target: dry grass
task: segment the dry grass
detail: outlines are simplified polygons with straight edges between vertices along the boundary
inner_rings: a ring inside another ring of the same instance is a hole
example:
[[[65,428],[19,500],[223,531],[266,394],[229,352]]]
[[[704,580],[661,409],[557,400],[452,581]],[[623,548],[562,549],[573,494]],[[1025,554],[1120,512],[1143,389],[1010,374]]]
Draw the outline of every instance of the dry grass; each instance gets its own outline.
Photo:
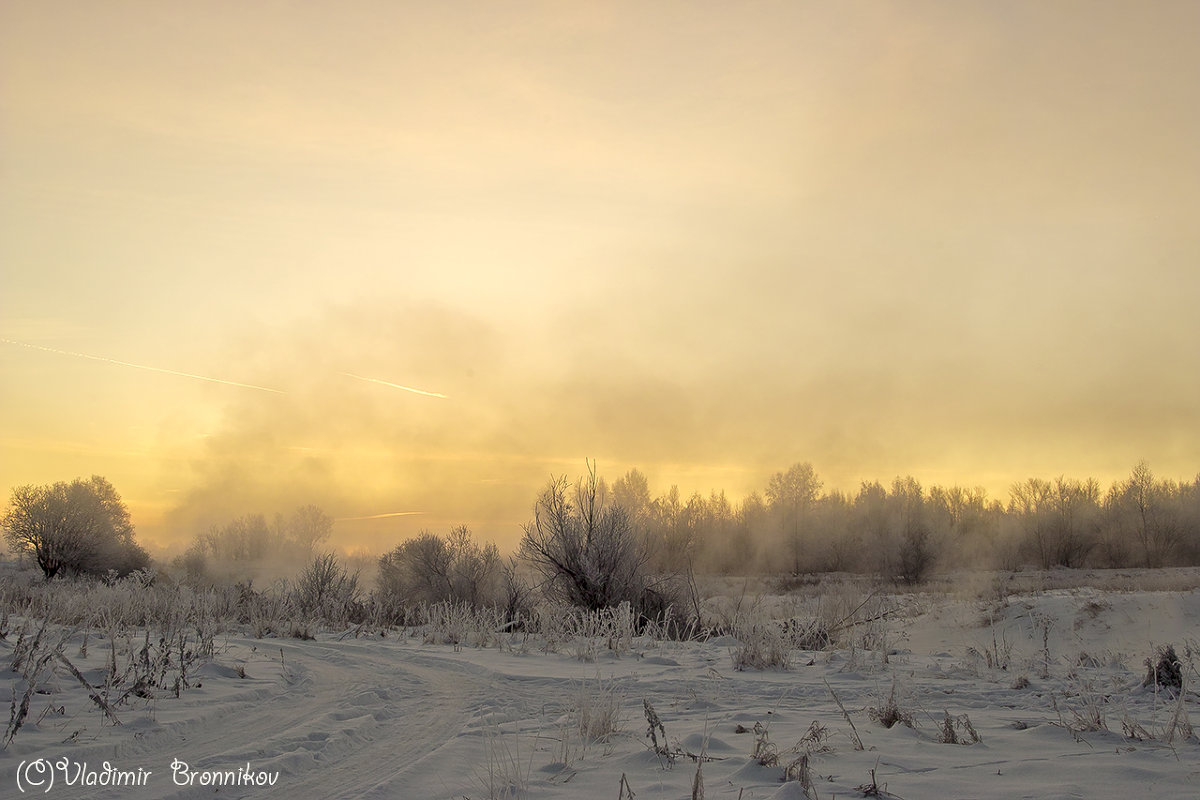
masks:
[[[730,654],[733,668],[738,671],[749,669],[761,670],[770,668],[789,669],[791,654],[791,643],[777,626],[770,624],[754,626],[738,635],[739,644],[732,649]]]
[[[520,730],[516,728],[511,732],[505,732],[502,722],[493,715],[483,719],[481,728],[484,744],[483,765],[476,770],[476,779],[490,800],[514,800],[525,796],[529,788],[533,759],[536,752],[536,736],[533,742],[527,743],[523,740]]]
[[[953,716],[946,710],[940,727],[939,736],[939,742],[946,744],[978,744],[982,739],[966,714]]]
[[[884,727],[890,729],[898,723],[910,728],[915,727],[912,715],[901,709],[896,698],[897,685],[894,680],[887,700],[876,706],[867,709],[870,718]]]
[[[576,729],[585,742],[596,742],[607,743],[621,728],[623,720],[623,709],[624,697],[616,681],[612,679],[605,681],[598,676],[594,681],[581,681],[576,688],[572,710]]]
[[[42,691],[42,684],[51,674],[54,662],[61,655],[71,632],[52,628],[47,617],[36,627],[27,620],[19,630],[17,640],[14,645],[10,671],[20,675],[20,682],[24,684],[24,690],[19,692],[14,689],[10,706],[10,716],[0,748],[7,749],[27,719],[33,697]]]
[[[808,753],[804,753],[800,755],[785,768],[783,780],[787,782],[798,781],[805,796],[809,800],[816,800],[816,791],[813,782]]]

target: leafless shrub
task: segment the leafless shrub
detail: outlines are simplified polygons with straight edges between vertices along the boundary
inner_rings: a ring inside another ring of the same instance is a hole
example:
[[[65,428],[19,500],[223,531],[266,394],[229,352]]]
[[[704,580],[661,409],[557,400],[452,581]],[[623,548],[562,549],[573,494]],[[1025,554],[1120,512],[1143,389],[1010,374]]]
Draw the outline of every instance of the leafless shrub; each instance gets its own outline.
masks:
[[[330,552],[315,557],[300,575],[292,594],[297,608],[305,615],[346,622],[355,616],[355,607],[359,600],[358,575],[350,573],[340,565],[336,556]]]
[[[415,610],[411,621],[426,644],[445,644],[454,646],[456,650],[463,646],[486,647],[502,644],[503,613],[500,609],[488,606],[473,607],[466,603],[441,602],[433,604],[422,604]]]
[[[549,598],[587,609],[604,609],[627,601],[640,611],[645,600],[648,584],[645,569],[647,558],[626,512],[621,506],[607,503],[606,491],[590,464],[588,477],[577,482],[572,489],[564,478],[554,479],[535,502],[533,521],[525,525],[519,552],[544,577],[543,588]]]
[[[899,547],[898,562],[898,576],[903,583],[911,586],[921,583],[926,579],[936,560],[936,554],[934,550],[929,531],[922,527],[915,527],[905,532]]]
[[[523,620],[528,618],[533,596],[532,588],[521,571],[515,558],[510,558],[500,567],[500,597],[504,611],[505,620],[510,628],[520,627]]]
[[[824,621],[819,619],[807,619],[793,618],[780,623],[783,636],[794,649],[823,651],[832,645],[831,631]]]
[[[480,544],[474,540],[468,528],[458,525],[445,538],[427,530],[402,543],[379,559],[378,595],[386,602],[403,606],[439,602],[465,603],[473,607],[499,603],[505,576],[495,543]],[[523,604],[522,591],[513,572],[508,578],[505,588],[506,599],[515,614]]]

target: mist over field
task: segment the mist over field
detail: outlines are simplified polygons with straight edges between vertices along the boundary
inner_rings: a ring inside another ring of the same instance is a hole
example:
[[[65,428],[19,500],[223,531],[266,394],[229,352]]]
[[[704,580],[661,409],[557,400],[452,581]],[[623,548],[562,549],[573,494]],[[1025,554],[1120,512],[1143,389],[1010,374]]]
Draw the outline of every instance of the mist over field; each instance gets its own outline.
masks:
[[[593,325],[595,343],[580,348],[565,331],[539,334],[546,342],[534,348],[529,333],[502,329],[481,316],[440,308],[346,306],[284,330],[250,332],[233,348],[243,354],[243,379],[286,391],[282,394],[242,391],[221,397],[220,413],[205,434],[161,453],[159,483],[170,490],[163,508],[149,520],[150,535],[166,544],[222,518],[316,503],[340,519],[406,511],[420,515],[338,528],[347,544],[376,545],[379,536],[465,523],[502,542],[514,542],[536,494],[550,476],[579,474],[585,458],[594,459],[611,481],[634,466],[649,475],[656,495],[676,484],[684,495],[725,491],[732,502],[764,488],[771,474],[801,459],[817,465],[827,486],[853,496],[862,483],[913,475],[925,485],[985,487],[991,498],[1007,503],[1009,486],[1027,477],[1094,476],[1104,484],[1121,479],[1148,448],[1164,455],[1153,464],[1161,472],[1186,480],[1193,468],[1173,446],[1153,447],[1156,437],[1175,442],[1173,431],[1188,422],[1184,406],[1133,413],[1128,431],[1114,418],[1132,405],[1147,405],[1143,392],[1125,376],[1105,373],[1110,384],[1048,403],[1034,387],[1013,400],[991,386],[998,379],[963,369],[926,386],[902,373],[920,364],[890,365],[857,358],[845,367],[793,373],[770,366],[734,363],[747,341],[731,352],[673,362],[667,353],[656,369],[632,346],[604,342],[604,327]],[[409,387],[446,396],[427,397],[377,381],[402,381]],[[1097,453],[1093,431],[1111,429]],[[1070,457],[1054,454],[1069,446]]]
[[[347,546],[385,547],[398,537],[464,522],[483,536],[513,545],[544,482],[594,458],[610,480],[638,467],[658,494],[724,491],[737,502],[795,462],[814,463],[828,488],[852,495],[866,482],[911,475],[924,486],[982,486],[1004,503],[1012,482],[1072,475],[1110,485],[1145,458],[1159,475],[1189,481],[1197,465],[1196,268],[1197,150],[1196,7],[1164,0],[1133,16],[1121,2],[1062,7],[922,4],[903,11],[830,3],[698,10],[686,5],[569,9],[421,8],[362,0],[358,13],[334,18],[319,9],[131,6],[115,13],[76,3],[66,15],[27,5],[2,11],[6,176],[0,195],[0,370],[0,491],[101,473],[122,491],[146,540],[177,549],[213,522],[315,503],[339,519],[421,513],[337,526]]]
[[[1194,797],[1200,774],[1200,413],[1200,225],[1200,4],[1189,0],[973,0],[594,3],[362,0],[339,3],[57,0],[0,4],[0,704],[0,794],[138,800],[211,797],[560,799],[1077,798]]]

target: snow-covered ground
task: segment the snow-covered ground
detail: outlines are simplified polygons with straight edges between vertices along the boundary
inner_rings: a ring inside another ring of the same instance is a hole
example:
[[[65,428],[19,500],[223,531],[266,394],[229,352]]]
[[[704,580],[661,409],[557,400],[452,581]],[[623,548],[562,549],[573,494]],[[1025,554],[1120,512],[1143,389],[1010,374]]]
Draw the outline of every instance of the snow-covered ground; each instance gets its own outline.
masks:
[[[116,725],[65,663],[98,692],[111,672],[112,648],[103,635],[75,633],[46,669],[43,693],[32,695],[27,718],[0,758],[0,795],[118,798],[259,797],[322,798],[689,798],[701,787],[705,798],[1078,798],[1200,797],[1200,745],[1189,723],[1200,725],[1197,697],[1200,631],[1200,591],[1122,591],[1072,588],[985,597],[930,593],[886,597],[882,615],[831,650],[791,649],[786,668],[734,669],[740,641],[727,635],[690,643],[648,639],[547,642],[517,633],[488,639],[487,647],[442,644],[417,631],[322,633],[314,641],[218,635],[211,660],[198,662],[180,693],[159,687],[115,701],[116,692],[107,692]],[[1190,682],[1181,704],[1171,692],[1143,686],[1147,658],[1173,644]],[[21,702],[25,679],[9,671],[17,637],[15,619],[0,644],[0,698]],[[760,598],[756,613],[796,609],[789,597]],[[656,714],[658,753],[647,735],[649,708]],[[799,779],[807,755],[808,787]],[[883,727],[890,706],[896,725]]]

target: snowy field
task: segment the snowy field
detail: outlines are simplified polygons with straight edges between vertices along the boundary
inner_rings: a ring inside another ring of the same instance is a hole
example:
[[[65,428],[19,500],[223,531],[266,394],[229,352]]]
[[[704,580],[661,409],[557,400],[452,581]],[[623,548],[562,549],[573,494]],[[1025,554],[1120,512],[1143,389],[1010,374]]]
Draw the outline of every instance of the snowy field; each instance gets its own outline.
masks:
[[[596,620],[591,635],[500,633],[463,619],[411,629],[322,631],[312,640],[250,636],[248,630],[227,629],[211,639],[181,631],[182,650],[136,631],[66,630],[34,620],[6,618],[0,643],[0,698],[10,699],[9,731],[28,695],[26,717],[0,756],[0,795],[114,798],[288,797],[305,798],[757,798],[1200,798],[1200,744],[1190,724],[1200,722],[1195,687],[1200,686],[1200,591],[1194,570],[1165,581],[1155,572],[1132,576],[1127,583],[1035,589],[1003,576],[911,594],[872,593],[853,583],[812,585],[787,594],[767,594],[764,585],[730,580],[709,582],[705,613],[731,633],[682,642],[635,634],[620,614]],[[1176,649],[1184,692],[1145,679],[1166,645]]]

